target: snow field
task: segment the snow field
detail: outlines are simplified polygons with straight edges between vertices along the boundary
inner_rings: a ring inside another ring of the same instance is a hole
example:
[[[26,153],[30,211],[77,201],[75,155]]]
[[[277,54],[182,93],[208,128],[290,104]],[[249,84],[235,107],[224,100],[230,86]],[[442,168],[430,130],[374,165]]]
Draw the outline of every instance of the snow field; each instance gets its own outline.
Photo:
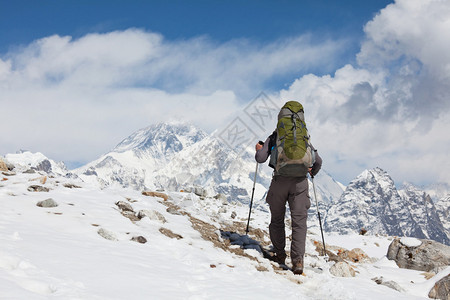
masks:
[[[317,224],[311,226],[308,235],[305,263],[305,276],[297,276],[288,271],[277,271],[275,265],[265,259],[255,250],[245,250],[254,260],[230,253],[216,247],[209,241],[204,240],[199,232],[194,229],[187,215],[169,213],[161,198],[143,196],[137,191],[120,188],[100,189],[85,183],[65,178],[47,178],[45,186],[51,188],[50,192],[28,192],[27,187],[32,184],[41,184],[35,180],[44,175],[19,173],[0,183],[0,299],[231,299],[425,299],[429,290],[436,281],[450,272],[450,267],[428,281],[420,272],[400,269],[385,257],[391,238],[380,236],[338,235],[325,235],[326,245],[335,245],[348,249],[361,248],[370,256],[378,260],[374,263],[351,264],[357,273],[355,278],[337,278],[327,272],[334,263],[325,261],[316,254],[313,240],[322,242]],[[231,225],[235,221],[246,222],[249,207],[238,202],[225,205],[219,200],[212,198],[201,198],[192,193],[169,193],[172,202],[196,218],[220,228],[225,224]],[[135,211],[144,210],[154,210],[163,215],[167,222],[145,218],[134,223],[120,213],[116,201],[128,201]],[[264,202],[255,199],[250,228],[267,230],[269,219],[267,208]],[[401,293],[388,287],[376,284],[371,278],[382,276],[385,280],[394,280],[405,290]],[[59,205],[53,208],[36,207],[36,202],[52,197]],[[97,233],[100,227],[112,233],[118,241],[106,240]],[[167,237],[158,230],[162,227],[181,235],[181,239]],[[135,236],[144,236],[148,243],[142,244],[129,240]],[[66,181],[82,187],[70,189],[63,186]],[[232,211],[236,213],[235,219],[230,218]],[[262,266],[268,271],[257,271]]]

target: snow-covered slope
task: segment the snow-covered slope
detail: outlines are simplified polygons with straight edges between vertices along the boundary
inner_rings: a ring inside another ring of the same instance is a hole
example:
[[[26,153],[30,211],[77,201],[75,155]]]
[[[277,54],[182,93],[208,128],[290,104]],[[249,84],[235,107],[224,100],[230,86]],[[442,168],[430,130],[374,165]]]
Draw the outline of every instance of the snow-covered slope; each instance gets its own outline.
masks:
[[[40,152],[34,153],[27,151],[20,151],[14,154],[7,154],[5,157],[6,160],[16,166],[16,169],[22,171],[31,171],[29,172],[38,171],[42,171],[48,173],[46,174],[60,175],[64,176],[69,173],[68,169],[63,162],[56,162],[48,158]]]
[[[403,191],[398,192],[392,179],[386,172],[378,168],[365,171],[349,184],[339,200],[333,202],[326,215],[324,225],[326,231],[344,233],[358,232],[364,228],[370,234],[380,234],[433,239],[445,244],[449,245],[449,238],[439,218],[435,207],[429,196],[411,185],[406,185]]]
[[[203,198],[192,193],[170,192],[168,200],[145,196],[133,189],[109,187],[101,190],[78,179],[57,176],[51,177],[41,186],[48,188],[49,192],[33,192],[28,190],[29,184],[35,184],[35,179],[46,175],[42,170],[34,174],[21,172],[18,168],[15,175],[0,175],[0,212],[0,299],[218,299],[427,299],[428,292],[436,282],[450,272],[450,267],[428,280],[421,271],[399,269],[394,262],[386,259],[390,237],[349,235],[325,235],[330,250],[333,245],[348,249],[360,248],[373,258],[373,262],[351,263],[356,273],[355,277],[343,278],[329,274],[334,262],[327,262],[316,252],[315,241],[321,240],[317,230],[308,231],[304,276],[297,276],[288,271],[282,271],[255,250],[240,250],[238,246],[231,246],[220,237],[220,231],[233,230],[241,240],[251,238],[266,244],[269,236],[266,231],[270,218],[268,212],[256,207],[252,215],[250,236],[245,236],[244,229],[249,207],[238,202],[224,202],[208,197]],[[144,212],[146,218],[130,220],[118,204],[119,200],[128,205],[135,212]],[[374,282],[374,277],[397,283],[401,292]],[[37,207],[37,203],[50,198],[57,202],[57,207]]]

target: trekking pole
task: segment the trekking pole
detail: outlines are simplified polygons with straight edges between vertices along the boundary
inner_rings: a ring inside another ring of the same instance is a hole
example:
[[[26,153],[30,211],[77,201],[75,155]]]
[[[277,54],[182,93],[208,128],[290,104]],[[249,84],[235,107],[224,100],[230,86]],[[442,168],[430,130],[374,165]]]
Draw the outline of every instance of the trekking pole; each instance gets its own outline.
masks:
[[[326,250],[324,236],[322,227],[321,218],[319,210],[317,196],[314,181],[314,176],[311,176],[311,182],[312,180],[314,194],[316,205],[318,216],[320,227],[321,234],[322,238],[323,246],[323,251],[322,255],[325,256],[326,256]]]
[[[255,173],[253,186],[251,199],[249,213],[247,225],[246,230],[246,234],[248,234],[249,230],[249,225],[251,213],[253,200],[255,188],[257,174],[258,168],[258,163],[256,163],[256,168]]]

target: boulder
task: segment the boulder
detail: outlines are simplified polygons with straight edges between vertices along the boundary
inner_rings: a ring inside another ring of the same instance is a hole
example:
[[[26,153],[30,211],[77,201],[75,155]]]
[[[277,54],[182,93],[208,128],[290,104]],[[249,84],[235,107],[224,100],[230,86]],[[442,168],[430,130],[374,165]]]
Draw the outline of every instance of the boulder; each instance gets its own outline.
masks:
[[[437,273],[450,265],[450,247],[442,244],[438,242],[424,239],[406,238],[396,238],[389,246],[387,254],[387,258],[395,261],[397,265],[401,268],[411,269],[428,272],[432,271]]]
[[[355,271],[348,263],[344,262],[337,262],[330,268],[329,272],[333,275],[337,277],[355,277]]]
[[[39,207],[43,207],[47,208],[56,207],[58,206],[58,203],[51,198],[48,198],[48,199],[41,201],[39,201],[36,205]]]
[[[449,274],[437,282],[434,286],[430,291],[428,295],[429,298],[436,299],[441,299],[446,300],[450,299],[450,274]]]

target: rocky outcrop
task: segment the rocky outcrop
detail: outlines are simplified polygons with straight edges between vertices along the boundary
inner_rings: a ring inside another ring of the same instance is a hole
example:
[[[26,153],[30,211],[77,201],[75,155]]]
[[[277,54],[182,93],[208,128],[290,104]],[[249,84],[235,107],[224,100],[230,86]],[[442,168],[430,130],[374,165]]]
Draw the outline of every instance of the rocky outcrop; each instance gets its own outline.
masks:
[[[401,268],[411,269],[429,272],[432,271],[437,273],[444,268],[450,265],[450,247],[434,241],[421,239],[414,239],[396,238],[390,245],[388,249],[387,258],[395,261],[397,265]]]
[[[169,197],[168,196],[167,194],[160,192],[148,191],[144,191],[143,190],[142,195],[147,196],[154,197],[158,197],[164,199],[164,201],[167,201]]]

